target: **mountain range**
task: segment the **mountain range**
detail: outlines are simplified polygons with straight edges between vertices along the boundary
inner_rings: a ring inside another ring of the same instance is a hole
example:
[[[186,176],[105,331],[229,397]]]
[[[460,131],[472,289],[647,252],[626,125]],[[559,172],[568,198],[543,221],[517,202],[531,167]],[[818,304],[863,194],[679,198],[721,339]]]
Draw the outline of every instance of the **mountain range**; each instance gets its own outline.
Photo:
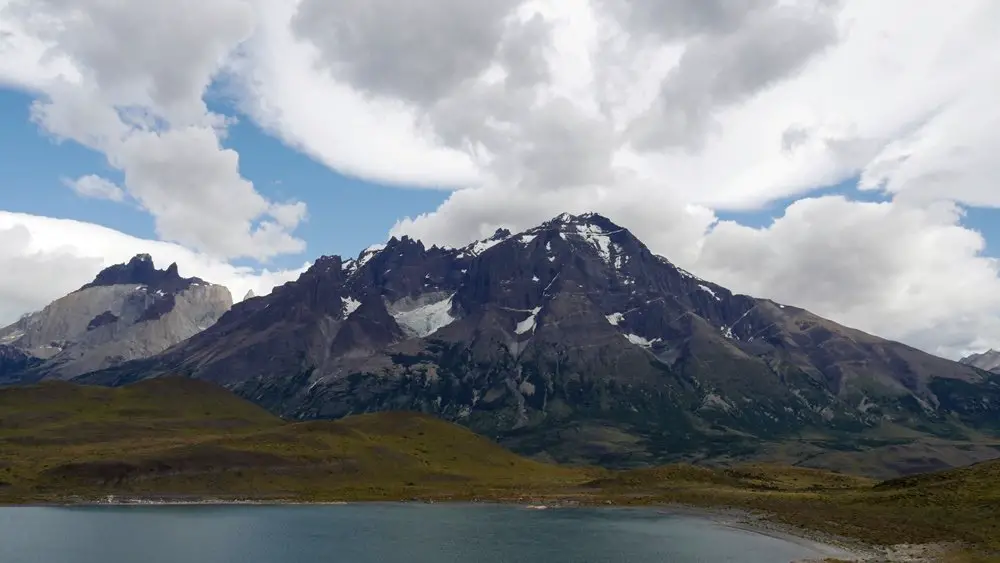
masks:
[[[554,461],[623,467],[678,460],[714,462],[767,459],[888,476],[969,463],[1000,456],[1000,376],[978,367],[954,362],[837,324],[795,306],[739,294],[689,273],[652,252],[628,230],[597,214],[563,215],[519,234],[503,230],[463,248],[430,247],[405,236],[367,249],[352,259],[324,255],[297,279],[263,296],[251,296],[162,350],[64,370],[37,351],[54,339],[19,337],[0,360],[38,378],[74,376],[76,382],[116,386],[161,376],[178,375],[215,382],[288,419],[323,419],[384,410],[417,410],[460,423],[523,454]],[[102,272],[95,285],[136,289],[134,278]]]

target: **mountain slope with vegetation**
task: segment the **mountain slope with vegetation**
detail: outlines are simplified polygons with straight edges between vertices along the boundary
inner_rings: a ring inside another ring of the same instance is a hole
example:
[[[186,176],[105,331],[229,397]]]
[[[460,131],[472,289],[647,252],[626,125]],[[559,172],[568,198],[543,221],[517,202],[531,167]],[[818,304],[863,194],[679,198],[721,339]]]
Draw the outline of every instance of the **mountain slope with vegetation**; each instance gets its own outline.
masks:
[[[0,388],[0,500],[41,501],[75,497],[96,499],[106,494],[162,496],[168,498],[241,497],[322,500],[419,496],[430,494],[460,494],[468,488],[558,486],[581,479],[579,471],[526,460],[461,427],[418,413],[391,413],[355,417],[335,422],[288,423],[212,384],[181,378],[164,378],[115,389],[49,381],[35,386]]]

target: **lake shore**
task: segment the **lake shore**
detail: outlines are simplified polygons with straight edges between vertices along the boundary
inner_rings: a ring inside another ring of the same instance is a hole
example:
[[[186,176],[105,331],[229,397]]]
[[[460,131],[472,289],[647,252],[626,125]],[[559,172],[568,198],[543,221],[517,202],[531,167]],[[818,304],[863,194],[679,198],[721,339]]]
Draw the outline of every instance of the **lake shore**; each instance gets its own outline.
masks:
[[[153,498],[112,496],[104,499],[65,499],[58,501],[21,504],[6,506],[63,507],[167,507],[200,506],[215,507],[238,506],[338,506],[364,504],[438,504],[501,505],[533,510],[553,510],[577,508],[616,509],[634,509],[654,511],[665,516],[684,516],[704,519],[717,525],[764,535],[803,546],[817,553],[817,558],[798,561],[793,563],[818,563],[826,561],[847,561],[861,563],[931,563],[940,560],[948,551],[948,546],[933,543],[923,544],[902,544],[891,546],[875,546],[851,539],[775,521],[768,514],[739,508],[694,506],[674,503],[642,505],[601,501],[559,498],[539,499],[430,499],[335,501],[300,501],[288,499],[222,498]]]

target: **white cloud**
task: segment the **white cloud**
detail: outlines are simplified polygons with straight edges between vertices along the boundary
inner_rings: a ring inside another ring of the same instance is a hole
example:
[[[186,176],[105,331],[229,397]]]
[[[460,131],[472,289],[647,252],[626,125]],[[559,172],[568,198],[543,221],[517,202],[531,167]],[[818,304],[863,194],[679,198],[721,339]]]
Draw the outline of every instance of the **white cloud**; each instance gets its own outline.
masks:
[[[954,204],[942,202],[916,206],[900,201],[879,203],[853,202],[841,197],[807,198],[791,204],[780,218],[767,228],[755,229],[723,221],[705,237],[699,257],[688,266],[698,274],[743,292],[809,308],[815,313],[882,336],[899,339],[932,352],[953,357],[1000,344],[1000,261],[982,255],[986,244],[981,235],[960,225],[961,211]]]
[[[336,78],[366,92],[397,98],[423,105],[430,105],[471,81],[490,67],[502,42],[507,22],[522,0],[436,0],[432,2],[402,3],[390,0],[302,0],[292,21],[294,33],[320,48],[322,64],[326,65]]]
[[[126,177],[122,188],[154,216],[159,236],[221,257],[250,256],[261,259],[302,248],[292,232],[308,214],[301,202],[270,202],[239,174],[238,155],[220,145],[226,124],[203,106],[204,87],[225,67],[245,112],[267,131],[333,169],[368,179],[422,188],[459,189],[436,212],[401,221],[394,229],[437,242],[462,243],[502,225],[525,227],[564,211],[600,211],[627,225],[654,248],[682,265],[740,289],[800,304],[845,322],[947,354],[1000,342],[994,262],[982,257],[982,237],[962,227],[957,205],[1000,206],[995,155],[1000,147],[1000,34],[1000,4],[987,0],[944,3],[934,0],[531,0],[476,1],[428,0],[411,6],[382,0],[184,0],[178,3],[34,0],[0,0],[0,81],[43,91],[49,98],[36,106],[36,119],[52,133],[101,150]],[[893,200],[875,205],[820,197],[789,205],[783,218],[763,230],[716,222],[716,211],[754,208],[861,175],[861,188],[885,191]]]
[[[104,199],[117,202],[122,202],[125,198],[125,193],[120,187],[105,178],[95,175],[87,175],[74,179],[64,178],[62,183],[79,195],[87,198]]]
[[[464,187],[478,183],[481,174],[467,154],[438,145],[432,135],[420,127],[417,112],[398,101],[367,96],[345,84],[338,82],[323,69],[318,50],[313,44],[296,37],[291,28],[298,2],[277,0],[256,0],[260,18],[256,33],[243,47],[243,54],[233,62],[232,70],[237,73],[242,90],[241,105],[263,128],[292,146],[340,172],[387,183],[436,188]]]
[[[758,4],[747,4],[738,25],[730,21],[736,15],[726,10],[712,14],[720,19],[725,32],[696,37],[687,44],[676,66],[668,73],[661,86],[659,95],[653,107],[630,124],[631,139],[639,149],[647,151],[673,147],[700,148],[710,132],[716,111],[747,99],[804,68],[811,60],[839,40],[833,11],[811,6],[779,6],[761,10]],[[685,11],[691,8],[680,2]]]
[[[35,121],[58,139],[75,141],[105,154],[109,163],[124,173],[124,190],[154,218],[159,236],[223,258],[249,257],[264,260],[279,254],[302,252],[305,243],[292,234],[304,212],[292,215],[283,207],[268,201],[240,174],[237,153],[221,146],[227,120],[208,111],[202,95],[233,49],[253,32],[256,14],[245,0],[184,0],[179,3],[46,0],[10,0],[0,7],[5,25],[15,30],[28,52],[18,59],[21,65],[46,57],[74,67],[74,77],[48,73],[41,79],[11,71],[7,80],[22,81],[46,94],[32,106]]]
[[[238,301],[251,289],[258,295],[267,295],[275,286],[297,277],[308,265],[296,270],[272,271],[238,267],[172,243],[139,239],[108,228],[83,222],[12,213],[0,211],[0,270],[16,274],[0,277],[0,327],[15,320],[19,315],[39,309],[53,300],[77,289],[92,280],[99,271],[109,265],[126,262],[137,253],[149,253],[161,270],[176,261],[182,276],[199,277],[207,281],[227,286]]]
[[[72,62],[80,74],[82,83],[93,85],[104,97],[104,102],[117,107],[140,106],[171,122],[186,124],[202,121],[207,111],[201,96],[217,70],[233,47],[253,32],[255,15],[250,4],[243,0],[181,0],[169,3],[147,2],[108,2],[104,0],[9,0],[3,14],[49,48],[45,56],[64,58]]]
[[[654,189],[634,179],[615,188],[596,186],[539,192],[528,190],[512,190],[498,186],[456,192],[436,211],[397,222],[390,234],[398,236],[405,234],[429,242],[459,247],[490,235],[498,228],[503,227],[516,231],[527,229],[564,212],[579,214],[592,211],[601,213],[628,227],[638,237],[656,251],[676,262],[689,263],[697,258],[704,235],[716,219],[712,211],[702,207],[685,204],[678,194],[665,189]]]
[[[42,90],[44,86],[59,78],[72,81],[79,79],[79,74],[71,62],[62,56],[53,56],[45,42],[30,34],[12,17],[0,17],[0,86],[10,86],[35,90]],[[0,0],[0,15],[4,14],[11,0]]]
[[[463,26],[444,26],[466,14],[441,0],[411,13],[382,3],[368,3],[360,16],[352,3],[258,1],[262,22],[237,70],[245,82],[245,103],[255,118],[288,142],[341,171],[378,180],[415,185],[473,187],[491,183],[542,190],[594,184],[614,185],[612,178],[638,178],[649,186],[667,185],[689,202],[719,209],[745,209],[840,182],[903,150],[894,145],[923,130],[956,131],[954,111],[992,118],[998,88],[1000,39],[986,22],[995,21],[996,3],[971,0],[954,6],[928,0],[885,2],[809,0],[746,2],[623,0],[540,0],[492,3],[476,22],[478,32],[462,35]],[[961,159],[981,169],[993,151],[978,143]],[[983,200],[979,192],[962,197],[977,205]],[[982,136],[998,130],[982,123]]]

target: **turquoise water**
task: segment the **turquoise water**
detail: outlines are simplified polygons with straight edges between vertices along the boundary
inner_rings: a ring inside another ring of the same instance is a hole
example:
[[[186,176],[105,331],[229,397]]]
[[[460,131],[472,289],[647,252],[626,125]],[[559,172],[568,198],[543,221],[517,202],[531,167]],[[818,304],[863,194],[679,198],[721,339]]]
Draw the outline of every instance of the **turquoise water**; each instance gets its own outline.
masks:
[[[63,508],[12,507],[0,509],[0,562],[5,563],[546,563],[774,563],[824,555],[807,546],[722,525],[709,520],[642,509],[553,509],[541,511],[505,506],[366,504],[335,506],[167,506]]]

